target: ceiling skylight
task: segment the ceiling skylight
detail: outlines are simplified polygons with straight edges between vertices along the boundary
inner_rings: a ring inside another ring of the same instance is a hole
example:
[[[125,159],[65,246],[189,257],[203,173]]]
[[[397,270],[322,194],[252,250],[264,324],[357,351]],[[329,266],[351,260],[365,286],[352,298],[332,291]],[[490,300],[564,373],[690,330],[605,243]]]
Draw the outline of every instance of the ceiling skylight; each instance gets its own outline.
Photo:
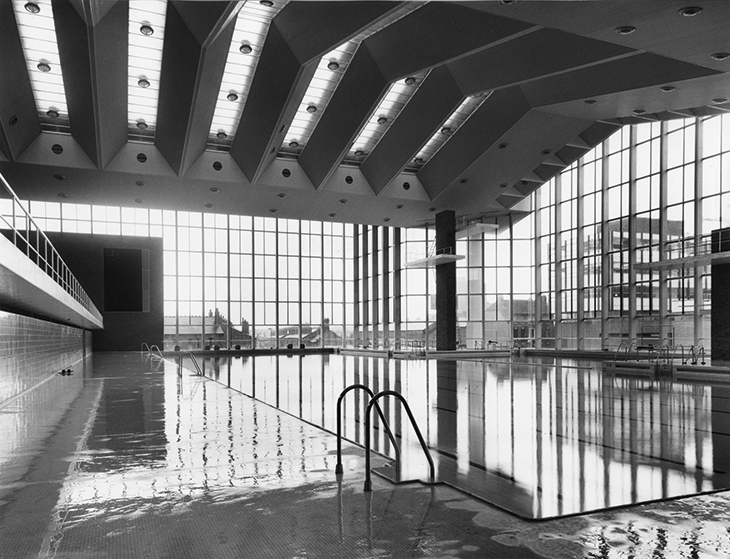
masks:
[[[408,165],[405,169],[414,171],[420,169],[448,140],[453,134],[476,110],[491,94],[491,92],[468,97],[463,100],[461,104],[433,135],[416,156]]]
[[[399,19],[421,7],[420,2],[413,5],[407,5],[388,16],[350,40],[323,56],[312,79],[301,104],[285,136],[280,153],[298,157],[310,137],[357,49],[363,40],[386,27]],[[337,63],[337,68],[330,64]]]
[[[68,112],[52,9],[50,0],[37,0],[30,2],[23,0],[13,0],[13,6],[38,113],[42,130],[70,134]]]
[[[348,163],[359,164],[366,158],[413,95],[428,74],[427,71],[406,78],[393,83],[370,118],[368,122],[361,131],[344,160]]]
[[[218,97],[209,134],[208,149],[227,151],[235,135],[238,124],[271,20],[284,6],[287,2],[277,2],[272,6],[267,6],[257,2],[247,2],[241,9],[238,14]]]
[[[128,139],[132,141],[153,142],[156,125],[165,23],[167,4],[166,0],[129,0],[129,63],[128,86]]]

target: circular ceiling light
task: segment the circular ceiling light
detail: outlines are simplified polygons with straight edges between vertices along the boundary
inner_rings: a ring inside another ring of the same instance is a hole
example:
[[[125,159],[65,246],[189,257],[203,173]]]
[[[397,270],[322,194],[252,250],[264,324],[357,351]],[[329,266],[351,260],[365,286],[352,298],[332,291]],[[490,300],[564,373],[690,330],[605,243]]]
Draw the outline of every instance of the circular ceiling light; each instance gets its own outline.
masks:
[[[299,147],[299,143],[295,140],[289,142],[289,147],[293,148],[297,148]]]
[[[508,184],[506,183],[502,183],[498,186],[501,188],[507,188]]]
[[[65,175],[61,174],[54,174],[53,177],[58,180],[61,181],[62,181],[66,179]],[[63,193],[59,193],[59,197],[67,198],[68,196],[67,194]]]
[[[502,143],[497,147],[500,149],[504,149],[508,147],[508,143]]]
[[[214,204],[210,203],[206,203],[205,206],[206,208],[210,209],[214,208]]]
[[[269,213],[277,213],[278,211],[278,209],[274,208],[270,209],[269,208]]]
[[[412,76],[405,78],[405,84],[407,85],[411,85],[415,84],[416,80],[416,78]]]
[[[427,211],[432,212],[434,212],[438,209],[435,207],[431,207],[427,209],[429,210]]]
[[[328,217],[333,218],[336,216],[336,213],[330,213],[329,212]]]
[[[628,35],[636,31],[636,28],[632,26],[620,26],[615,28],[615,32],[621,35]]]
[[[251,45],[247,43],[243,43],[239,48],[239,51],[243,54],[250,54],[253,50]]]
[[[389,222],[390,220],[390,218],[388,217],[386,217],[384,218],[383,219],[384,222]]]
[[[402,209],[404,207],[403,204],[398,204],[394,207],[396,207],[396,209]]]
[[[51,65],[44,61],[42,61],[38,63],[37,68],[42,72],[46,73],[51,71]]]
[[[66,193],[64,192],[60,192],[56,195],[60,198],[67,198],[70,196]],[[63,177],[61,180],[64,178],[63,175],[54,175],[55,179],[56,178]]]
[[[140,32],[144,35],[146,36],[150,36],[154,34],[154,30],[151,25],[147,24],[143,24],[140,28]]]
[[[211,193],[217,193],[221,190],[217,187],[212,187],[209,189]]]
[[[387,123],[388,119],[385,117],[382,116],[377,119],[377,123],[382,125],[383,124]]]
[[[443,134],[450,134],[452,130],[451,129],[450,127],[444,127],[439,131]]]
[[[259,4],[260,3],[263,6],[268,7],[272,7],[274,4],[275,3],[271,0],[260,0]]]
[[[237,101],[238,97],[238,96],[235,92],[231,92],[226,96],[227,100],[232,102]]]
[[[713,98],[712,101],[713,103],[718,104],[723,104],[728,102],[728,99],[726,98]]]
[[[592,105],[597,103],[597,101],[593,99],[588,99],[584,101],[585,104]]]
[[[148,88],[150,85],[150,81],[145,78],[140,78],[138,81],[138,86],[142,88]]]
[[[214,161],[212,165],[213,169],[217,171],[218,171],[222,170],[223,166],[221,162],[219,161]]]
[[[458,181],[462,184],[464,184],[468,182],[470,180],[467,178],[463,178]]]
[[[59,117],[59,113],[57,110],[53,109],[49,109],[46,113],[48,117],[53,118],[55,118],[54,119]]]
[[[327,66],[328,69],[332,71],[335,71],[339,69],[339,63],[335,61],[330,61]]]
[[[358,150],[355,150],[354,155],[358,157],[364,155],[364,151],[360,149],[356,149]]]
[[[664,86],[660,87],[660,91],[667,93],[670,92],[674,91],[676,88],[675,86],[667,85],[668,86]]]
[[[315,113],[317,111],[317,107],[314,105],[309,105],[306,109],[307,112],[311,114],[311,113]]]
[[[227,138],[227,133],[224,131],[219,131],[218,133],[217,131],[216,137],[221,140],[223,140]]]
[[[143,181],[140,180],[135,182],[135,184],[139,187],[145,187],[146,185],[147,184]]]
[[[58,155],[59,154],[63,153],[63,146],[59,144],[54,144],[51,149],[53,153]]]
[[[417,164],[422,164],[424,161],[425,160],[421,157],[417,157],[412,161]]]
[[[16,125],[18,121],[18,117],[15,115],[14,115],[10,118],[9,122],[10,126],[14,126]]]
[[[634,114],[639,115],[644,114],[646,111],[643,109],[637,109],[633,110],[633,112]]]
[[[686,17],[692,17],[697,15],[702,12],[702,8],[697,6],[692,6],[688,7],[684,7],[678,10],[678,13]]]
[[[543,155],[549,155],[551,152],[551,150],[549,149],[545,149],[540,153]]]
[[[716,53],[713,53],[711,56],[712,59],[718,61],[723,61],[729,58],[730,58],[730,53],[724,52],[720,52]]]
[[[141,204],[143,203],[143,199],[139,198],[135,199],[135,201],[137,204]]]
[[[284,193],[280,193],[276,195],[278,196],[277,197],[281,199],[286,198],[286,194]]]
[[[24,6],[25,10],[30,13],[35,14],[39,13],[40,11],[40,7],[37,3],[33,2],[27,2]]]
[[[145,130],[148,128],[148,124],[143,120],[138,120],[140,121],[137,121],[136,125],[138,129]]]
[[[338,200],[338,203],[341,204],[346,204],[347,202],[347,200],[345,199],[342,199]]]

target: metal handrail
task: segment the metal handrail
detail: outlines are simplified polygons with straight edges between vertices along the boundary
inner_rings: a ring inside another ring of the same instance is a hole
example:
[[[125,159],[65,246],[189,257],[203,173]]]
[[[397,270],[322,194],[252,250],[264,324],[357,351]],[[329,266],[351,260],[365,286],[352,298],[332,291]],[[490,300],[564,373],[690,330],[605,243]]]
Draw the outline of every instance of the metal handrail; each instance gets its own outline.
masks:
[[[103,318],[91,299],[71,272],[68,266],[29,212],[23,205],[2,174],[0,174],[0,184],[10,196],[9,200],[12,204],[10,215],[5,215],[0,210],[0,222],[5,224],[13,232],[7,238],[42,270],[99,321]],[[16,221],[21,223],[20,227],[16,226]]]
[[[159,357],[164,359],[164,357],[160,349],[157,345],[152,345],[149,350],[150,355],[152,355],[155,350],[158,352],[159,356]]]
[[[372,485],[370,463],[370,413],[371,409],[376,403],[379,398],[386,396],[394,396],[402,403],[407,413],[428,461],[430,469],[430,482],[435,484],[435,467],[428,448],[418,427],[414,417],[405,399],[400,393],[390,390],[386,390],[380,392],[372,397],[366,409],[365,428],[365,453],[366,462],[365,466],[366,472],[366,479],[364,485],[364,491],[368,492],[372,492]]]
[[[183,352],[179,354],[178,370],[178,374],[181,375],[182,373],[182,367],[183,357],[187,355],[190,357],[197,371],[199,376],[204,376],[201,369],[194,354],[190,352]]]
[[[141,345],[140,350],[141,354],[146,346],[147,349],[148,354],[150,352],[150,348],[148,344],[144,342]]]
[[[341,430],[342,417],[341,406],[345,395],[352,390],[357,389],[363,390],[368,393],[371,399],[375,396],[370,388],[365,385],[359,384],[353,384],[344,389],[339,396],[337,402],[337,463],[335,469],[335,474],[343,474],[343,468],[341,458],[341,443],[342,439]],[[395,450],[396,458],[396,464],[400,465],[400,449],[385,417],[380,406],[376,404],[376,409],[379,415],[384,428],[390,439]]]
[[[618,346],[615,352],[614,361],[615,362],[619,361],[618,360],[618,355],[620,350],[622,346],[627,346],[627,350],[628,352],[628,347],[626,343],[623,341],[621,341]]]

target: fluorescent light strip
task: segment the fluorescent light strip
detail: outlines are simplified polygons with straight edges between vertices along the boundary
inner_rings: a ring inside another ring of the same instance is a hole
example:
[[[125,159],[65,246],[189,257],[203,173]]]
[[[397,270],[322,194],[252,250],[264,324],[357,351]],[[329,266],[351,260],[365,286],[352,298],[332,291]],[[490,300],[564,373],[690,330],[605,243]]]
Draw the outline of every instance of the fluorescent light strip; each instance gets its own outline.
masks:
[[[363,40],[380,31],[389,25],[408,14],[420,8],[422,4],[416,2],[415,5],[407,5],[381,20],[375,25],[367,29],[348,42],[344,43],[331,51],[321,58],[316,71],[285,137],[279,153],[295,157],[299,155],[309,139],[318,122],[357,49]],[[333,61],[339,63],[339,68],[333,71],[328,68],[328,64]],[[312,105],[318,109],[313,113],[306,110]]]
[[[286,4],[286,2],[277,2],[270,8],[254,2],[244,4],[238,14],[215,109],[209,134],[208,150],[228,151],[235,135],[240,118],[260,56],[271,20]],[[247,43],[252,49],[250,53],[241,53],[240,46]],[[227,96],[232,93],[238,96],[236,100],[230,101]],[[225,138],[218,138],[219,133],[225,134]]]
[[[167,6],[166,0],[129,0],[129,56],[128,87],[128,140],[133,141],[150,142],[154,141],[154,132],[156,127],[165,21]],[[143,25],[149,25],[153,30],[153,35],[145,35],[139,30]],[[138,83],[141,78],[145,78],[149,83],[149,87],[141,88]],[[141,129],[137,126],[140,121],[146,123],[146,129]]]
[[[409,170],[418,170],[447,142],[458,129],[492,93],[490,92],[477,96],[470,96],[465,98],[461,104],[433,135],[406,168]],[[446,127],[451,130],[447,133],[441,131]]]
[[[408,85],[403,79],[392,83],[388,91],[382,98],[380,103],[358,136],[344,161],[351,164],[360,164],[369,154],[416,91],[428,74],[428,71],[408,77],[415,78],[415,83]],[[387,119],[386,123],[379,123],[378,120],[383,118]]]
[[[13,0],[13,6],[38,113],[42,130],[66,134],[70,134],[70,126],[66,99],[52,9],[50,0],[35,0],[35,4],[41,9],[38,13],[30,13],[25,8],[26,0]],[[50,65],[50,71],[44,72],[37,67],[42,61]],[[58,117],[49,116],[47,111],[57,111]]]

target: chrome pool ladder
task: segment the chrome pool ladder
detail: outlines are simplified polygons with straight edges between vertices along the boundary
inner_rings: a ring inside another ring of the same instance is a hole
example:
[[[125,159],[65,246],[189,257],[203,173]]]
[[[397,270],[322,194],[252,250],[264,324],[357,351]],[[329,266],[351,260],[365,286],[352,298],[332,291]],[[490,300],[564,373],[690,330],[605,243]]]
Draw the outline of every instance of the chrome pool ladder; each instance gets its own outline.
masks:
[[[337,462],[335,470],[335,474],[343,474],[343,468],[341,458],[342,426],[342,402],[346,394],[351,391],[357,389],[365,391],[370,397],[369,403],[374,398],[374,394],[370,388],[362,384],[353,384],[344,389],[339,396],[337,402]],[[385,417],[379,405],[375,404],[376,409],[379,415],[382,424],[394,448],[396,456],[396,464],[400,465],[400,449]]]
[[[193,353],[189,352],[183,352],[179,354],[178,369],[178,375],[182,375],[182,365],[184,356],[189,356],[192,362],[196,369],[199,376],[204,376],[196,358]]]

